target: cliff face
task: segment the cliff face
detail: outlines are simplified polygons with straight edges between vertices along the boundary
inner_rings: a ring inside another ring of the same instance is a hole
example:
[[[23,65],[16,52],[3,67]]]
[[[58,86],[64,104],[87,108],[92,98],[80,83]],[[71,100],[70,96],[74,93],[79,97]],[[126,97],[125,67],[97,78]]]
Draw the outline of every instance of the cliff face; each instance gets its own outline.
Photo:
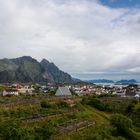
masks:
[[[72,82],[73,81],[70,75],[60,70],[59,69],[54,63],[50,63],[45,59],[43,59],[40,64],[41,64],[42,69],[43,67],[44,73],[43,71],[43,76],[45,79],[49,79],[52,81],[50,82],[62,83],[67,82],[65,83],[70,82]]]
[[[50,82],[60,83],[69,82],[73,82],[73,81],[70,75],[60,70],[59,69],[55,64],[51,63],[45,59],[43,59],[40,63],[36,60],[29,56],[24,56],[14,59],[1,59],[0,62],[0,82],[20,82],[24,83],[31,82],[37,83]]]

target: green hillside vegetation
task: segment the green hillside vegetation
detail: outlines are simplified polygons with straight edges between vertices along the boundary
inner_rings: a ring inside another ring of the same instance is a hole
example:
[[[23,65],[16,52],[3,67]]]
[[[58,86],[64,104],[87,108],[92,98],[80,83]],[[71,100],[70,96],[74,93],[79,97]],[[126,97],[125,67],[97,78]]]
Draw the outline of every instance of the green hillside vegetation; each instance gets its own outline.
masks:
[[[91,96],[79,97],[74,97],[71,99],[75,105],[71,107],[65,100],[57,98],[53,96],[48,97],[45,93],[25,96],[21,95],[17,97],[0,97],[0,139],[3,140],[49,140],[111,140],[140,140],[140,118],[139,113],[136,112],[140,109],[140,102],[135,100],[118,98],[112,97],[104,97],[96,98]],[[119,111],[121,107],[123,108]]]

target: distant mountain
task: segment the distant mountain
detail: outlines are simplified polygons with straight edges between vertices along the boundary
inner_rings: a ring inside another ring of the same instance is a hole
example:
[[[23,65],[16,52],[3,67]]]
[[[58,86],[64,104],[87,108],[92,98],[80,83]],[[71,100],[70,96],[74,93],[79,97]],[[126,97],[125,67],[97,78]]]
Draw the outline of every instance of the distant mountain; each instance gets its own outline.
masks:
[[[102,79],[97,79],[93,80],[87,80],[84,82],[93,83],[108,83],[121,84],[125,84],[123,85],[127,84],[125,85],[130,84],[135,84],[138,82],[134,79],[126,80],[120,80],[116,82],[112,81],[114,80]]]
[[[106,79],[95,79],[93,80],[86,80],[86,82],[91,83],[114,83],[114,81]]]
[[[73,81],[72,77],[68,74],[60,70],[59,69],[55,64],[51,63],[45,59],[43,59],[40,63],[36,60],[33,58],[29,56],[24,56],[22,57],[21,57],[13,59],[1,59],[0,62],[0,82],[20,82],[25,83],[32,82],[36,83],[51,82],[60,83],[69,82],[73,82]]]
[[[123,85],[132,84],[136,84],[138,82],[134,79],[129,79],[131,80],[121,80],[116,82],[115,84],[125,84]]]

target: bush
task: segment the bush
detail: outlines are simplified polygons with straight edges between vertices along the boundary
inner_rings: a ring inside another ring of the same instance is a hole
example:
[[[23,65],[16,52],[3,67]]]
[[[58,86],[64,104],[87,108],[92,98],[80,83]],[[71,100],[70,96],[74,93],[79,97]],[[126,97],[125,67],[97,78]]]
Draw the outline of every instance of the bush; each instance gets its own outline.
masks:
[[[127,114],[128,113],[132,113],[134,110],[136,103],[137,105],[137,100],[132,100],[132,101],[128,106],[126,109]]]
[[[55,95],[56,91],[52,89],[51,89],[47,92],[49,92],[49,95]]]
[[[138,106],[134,109],[133,107],[133,111],[129,113],[130,116],[134,123],[134,125],[140,128],[140,106]],[[139,105],[140,105],[140,104],[139,103]]]
[[[9,120],[11,121],[4,121],[0,121],[0,140],[49,140],[51,136],[55,131],[54,132],[54,127],[50,124],[49,123],[42,125],[44,126],[39,127],[35,127],[31,128],[27,127],[22,127],[20,126],[20,122],[18,122],[14,120]]]
[[[41,126],[43,127],[35,128],[35,140],[49,140],[52,134],[55,132],[53,126],[52,126],[48,124],[44,124],[46,125]]]
[[[112,136],[110,129],[105,127],[103,124],[102,126],[98,126],[90,127],[89,128],[82,131],[80,132],[79,130],[79,133],[76,133],[73,135],[71,137],[72,140],[126,140],[126,139],[120,136]]]
[[[69,107],[68,103],[64,102],[65,101],[61,101],[57,103],[58,108],[69,108]]]
[[[111,120],[112,126],[113,124],[116,128],[117,127],[118,130],[123,130],[132,128],[132,120],[129,118],[125,116],[118,114],[113,115],[111,116]]]
[[[128,139],[129,138],[131,140],[139,140],[138,136],[135,134],[132,128],[133,128],[132,121],[131,119],[127,117],[122,115],[116,114],[117,115],[112,115],[111,120],[111,124],[115,127],[117,128],[118,133],[119,133],[123,136]]]
[[[88,104],[102,111],[105,111],[106,109],[105,103],[104,105],[100,100],[99,100],[95,98],[93,98],[89,100]]]
[[[108,94],[102,94],[98,95],[99,98],[104,97],[116,97],[118,95],[114,94],[110,94],[112,93]]]
[[[44,108],[50,108],[52,106],[47,102],[49,101],[42,101],[41,103],[41,107]]]
[[[9,120],[9,121],[0,122],[0,139],[3,140],[21,140],[34,139],[34,130],[29,128],[23,128],[19,126],[20,124],[21,123],[13,120]]]

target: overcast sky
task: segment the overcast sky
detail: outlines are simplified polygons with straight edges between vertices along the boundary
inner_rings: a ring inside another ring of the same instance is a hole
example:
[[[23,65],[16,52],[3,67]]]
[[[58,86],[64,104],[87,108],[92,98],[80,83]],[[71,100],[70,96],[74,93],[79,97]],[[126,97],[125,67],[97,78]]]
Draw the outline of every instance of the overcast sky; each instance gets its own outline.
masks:
[[[83,79],[108,78],[113,79],[117,78],[121,79],[127,78],[133,78],[140,79],[140,12],[139,8],[140,4],[140,0],[0,0],[0,58],[13,58],[25,55],[31,56],[39,60],[40,62],[43,57],[54,63],[61,69],[75,77]]]

